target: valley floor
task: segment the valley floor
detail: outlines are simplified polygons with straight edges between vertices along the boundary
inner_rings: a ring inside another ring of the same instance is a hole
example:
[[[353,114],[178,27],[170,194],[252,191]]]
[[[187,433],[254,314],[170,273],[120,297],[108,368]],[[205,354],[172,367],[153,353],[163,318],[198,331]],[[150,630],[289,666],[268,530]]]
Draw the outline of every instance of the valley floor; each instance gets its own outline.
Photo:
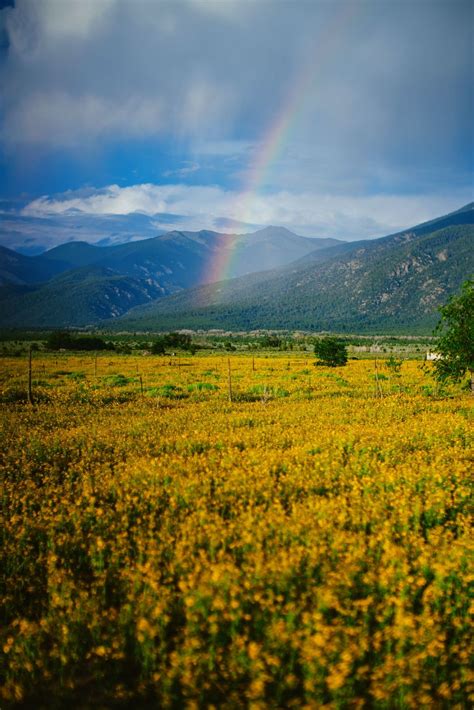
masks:
[[[473,701],[473,679],[469,672],[469,560],[472,553],[469,511],[473,437],[471,396],[460,387],[437,388],[422,362],[404,361],[398,373],[379,360],[352,360],[343,368],[316,367],[307,352],[275,357],[230,356],[158,357],[34,354],[31,405],[26,400],[28,363],[22,358],[0,360],[0,397],[3,409],[0,451],[5,525],[2,532],[1,639],[2,707],[26,704],[36,708],[88,707],[237,708],[463,708]]]

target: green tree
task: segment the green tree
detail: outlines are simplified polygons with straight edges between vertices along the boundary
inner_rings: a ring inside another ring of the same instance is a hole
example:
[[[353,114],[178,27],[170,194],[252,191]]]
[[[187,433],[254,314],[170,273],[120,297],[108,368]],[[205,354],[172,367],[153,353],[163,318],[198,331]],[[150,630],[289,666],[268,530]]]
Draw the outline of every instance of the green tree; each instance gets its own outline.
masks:
[[[165,341],[163,337],[160,337],[154,341],[151,347],[151,353],[155,355],[160,355],[165,354],[165,345],[166,347]]]
[[[65,331],[53,331],[47,339],[46,343],[46,347],[51,350],[72,349],[74,340],[72,336],[69,332]]]
[[[440,334],[435,347],[440,356],[434,363],[434,373],[436,378],[441,381],[460,381],[468,372],[470,376],[471,392],[474,393],[474,283],[471,279],[463,284],[460,294],[451,297],[445,305],[440,308],[441,318],[434,332]]]
[[[166,347],[179,349],[186,350],[191,350],[192,340],[189,334],[175,332],[171,332],[164,336],[164,343]]]
[[[274,335],[267,334],[262,337],[260,344],[262,348],[279,348],[281,345],[281,339]]]
[[[327,336],[323,338],[319,338],[315,341],[314,348],[315,355],[318,359],[316,364],[321,365],[326,365],[331,367],[342,366],[346,364],[348,359],[346,346],[342,341],[334,337]]]
[[[105,342],[102,338],[94,336],[82,336],[73,339],[72,344],[72,349],[77,350],[92,351],[101,350],[114,350],[113,344],[109,342]]]
[[[114,350],[113,344],[105,341],[101,338],[94,336],[84,336],[76,337],[67,331],[53,331],[49,336],[46,342],[46,347],[51,350],[58,350],[62,349],[67,350],[87,351],[104,350]]]

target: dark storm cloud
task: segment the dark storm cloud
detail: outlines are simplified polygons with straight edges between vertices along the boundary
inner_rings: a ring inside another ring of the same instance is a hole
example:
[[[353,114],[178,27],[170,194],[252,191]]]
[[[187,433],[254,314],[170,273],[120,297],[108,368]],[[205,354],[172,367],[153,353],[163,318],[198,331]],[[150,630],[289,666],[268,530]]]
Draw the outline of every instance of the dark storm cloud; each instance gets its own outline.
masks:
[[[39,156],[66,154],[91,162],[104,145],[120,148],[122,141],[139,141],[142,151],[153,140],[180,147],[180,166],[162,166],[158,172],[164,178],[192,179],[197,186],[200,165],[214,165],[220,169],[218,187],[231,190],[246,184],[263,146],[267,145],[268,160],[256,187],[261,190],[314,196],[315,203],[327,194],[339,204],[362,195],[425,195],[432,205],[438,195],[453,207],[470,198],[472,161],[472,2],[463,0],[296,0],[292,2],[261,0],[162,0],[17,0],[14,6],[1,11],[4,45],[1,64],[2,85],[0,143],[9,162],[26,164]],[[280,117],[282,128],[271,147],[267,138]],[[136,182],[130,173],[125,184]]]
[[[413,159],[443,157],[464,161],[459,153],[470,132],[472,115],[470,43],[472,4],[460,0],[321,2],[243,2],[222,1],[160,2],[108,0],[18,0],[16,6],[2,11],[11,44],[2,66],[2,82],[4,87],[2,140],[8,144],[34,143],[71,147],[100,138],[112,141],[124,136],[176,135],[182,139],[240,136],[259,140],[283,106],[293,83],[314,63],[313,78],[307,84],[297,138],[323,158],[339,145],[351,161],[368,151],[375,160],[379,154],[396,163],[409,151]]]

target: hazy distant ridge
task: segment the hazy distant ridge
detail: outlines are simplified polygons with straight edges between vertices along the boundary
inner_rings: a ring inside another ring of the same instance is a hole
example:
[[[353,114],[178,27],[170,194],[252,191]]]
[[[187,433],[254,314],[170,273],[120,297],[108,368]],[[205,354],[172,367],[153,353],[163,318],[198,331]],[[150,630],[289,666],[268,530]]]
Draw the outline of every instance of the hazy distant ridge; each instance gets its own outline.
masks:
[[[5,248],[0,248],[1,324],[11,326],[83,326],[97,323],[104,319],[117,317],[136,305],[213,280],[216,273],[214,264],[227,264],[226,275],[235,276],[285,265],[311,252],[316,248],[326,248],[328,244],[339,244],[338,240],[301,237],[281,227],[269,227],[253,233],[244,235],[226,234],[205,230],[197,232],[173,231],[151,238],[108,247],[99,247],[83,241],[64,243],[38,256],[26,256]],[[68,299],[71,290],[75,293],[75,300]],[[21,287],[31,287],[24,293]],[[87,272],[76,271],[89,268]]]

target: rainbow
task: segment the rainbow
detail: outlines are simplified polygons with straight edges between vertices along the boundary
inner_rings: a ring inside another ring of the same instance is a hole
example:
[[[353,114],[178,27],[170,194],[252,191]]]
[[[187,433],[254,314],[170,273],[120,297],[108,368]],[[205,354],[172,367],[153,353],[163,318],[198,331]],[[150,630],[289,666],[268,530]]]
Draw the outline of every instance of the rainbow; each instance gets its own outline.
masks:
[[[337,2],[337,9],[325,31],[324,40],[315,47],[305,68],[289,90],[276,117],[267,130],[250,168],[245,186],[236,198],[233,211],[239,222],[252,222],[251,213],[252,207],[264,184],[267,175],[297,125],[299,117],[303,112],[310,89],[322,72],[325,63],[339,50],[342,31],[349,23],[355,13],[357,7],[363,7],[353,0],[352,2]],[[214,283],[229,278],[234,256],[238,253],[239,241],[238,236],[224,249],[217,250],[206,271],[205,282]]]

